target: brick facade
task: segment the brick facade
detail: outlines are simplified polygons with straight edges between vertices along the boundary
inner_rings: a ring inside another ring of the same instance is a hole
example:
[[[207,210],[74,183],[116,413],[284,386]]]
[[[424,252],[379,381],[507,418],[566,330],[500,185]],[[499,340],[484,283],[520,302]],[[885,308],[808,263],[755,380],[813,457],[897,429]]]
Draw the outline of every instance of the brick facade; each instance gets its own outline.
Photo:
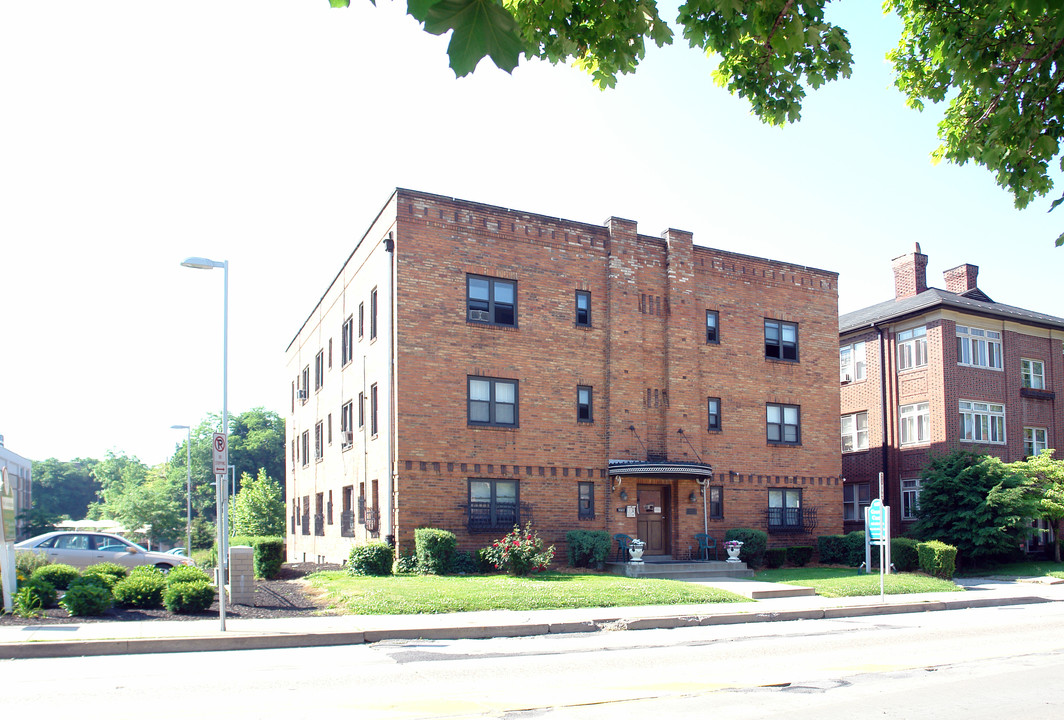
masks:
[[[690,233],[670,229],[659,238],[640,235],[635,222],[614,217],[598,226],[398,189],[337,276],[286,352],[293,396],[288,432],[289,560],[339,562],[353,543],[380,537],[411,551],[416,527],[440,527],[457,533],[462,550],[480,548],[509,529],[472,527],[471,488],[491,486],[500,494],[515,489],[520,523],[528,520],[564,559],[566,530],[588,529],[635,535],[660,532],[660,553],[683,559],[697,548],[693,536],[707,525],[719,542],[732,526],[771,529],[771,545],[814,544],[816,535],[842,531],[838,425],[839,399],[834,380],[837,331],[837,274],[698,246]],[[472,320],[466,288],[470,276],[517,289],[513,325]],[[470,422],[470,387],[480,380],[516,388],[514,424],[481,425]],[[335,436],[344,403],[357,401],[378,386],[378,434],[357,427],[349,447],[341,447]],[[356,516],[349,535],[337,520],[315,523],[319,495],[325,508],[365,486],[367,511],[380,509],[376,532]],[[369,307],[372,288],[378,288],[378,337],[354,339],[350,362],[340,362],[344,320]],[[768,403],[798,408],[800,442],[773,444],[766,440]],[[801,491],[799,524],[769,528],[768,489]],[[766,358],[766,320],[797,330],[797,361]],[[721,494],[722,512],[707,519],[699,480]],[[315,459],[315,426],[332,416],[334,437]],[[315,357],[332,346],[321,389],[315,387]],[[708,429],[708,398],[719,398],[721,429]],[[590,417],[578,419],[577,388],[590,389]],[[717,312],[719,342],[706,342],[706,311]],[[577,292],[591,301],[586,325],[575,315]],[[592,490],[592,512],[579,513],[580,491]],[[306,403],[298,396],[306,367],[311,375]],[[302,436],[309,431],[310,458],[302,458]],[[622,464],[646,474],[617,474]]]

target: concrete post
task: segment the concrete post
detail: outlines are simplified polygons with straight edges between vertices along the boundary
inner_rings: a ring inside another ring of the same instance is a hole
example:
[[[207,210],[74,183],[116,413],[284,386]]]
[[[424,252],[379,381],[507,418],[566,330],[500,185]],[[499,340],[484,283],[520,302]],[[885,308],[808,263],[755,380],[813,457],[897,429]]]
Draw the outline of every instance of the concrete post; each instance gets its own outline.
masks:
[[[255,601],[255,586],[253,556],[253,548],[246,546],[230,546],[229,551],[229,591],[230,603],[240,605],[253,606]]]

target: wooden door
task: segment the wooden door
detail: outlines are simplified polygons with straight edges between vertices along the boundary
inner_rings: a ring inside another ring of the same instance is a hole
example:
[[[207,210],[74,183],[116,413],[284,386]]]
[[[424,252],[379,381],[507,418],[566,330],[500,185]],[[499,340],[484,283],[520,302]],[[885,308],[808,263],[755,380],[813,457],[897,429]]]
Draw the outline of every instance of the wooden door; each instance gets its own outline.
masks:
[[[637,485],[637,531],[639,539],[646,543],[644,555],[668,555],[670,551],[669,544],[669,531],[667,511],[668,505],[668,490],[666,486],[656,485]]]

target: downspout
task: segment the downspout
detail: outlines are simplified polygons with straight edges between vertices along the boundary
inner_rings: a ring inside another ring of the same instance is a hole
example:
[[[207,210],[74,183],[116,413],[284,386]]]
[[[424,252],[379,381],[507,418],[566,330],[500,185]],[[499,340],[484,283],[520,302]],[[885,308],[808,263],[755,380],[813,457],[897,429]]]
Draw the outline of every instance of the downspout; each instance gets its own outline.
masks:
[[[395,509],[394,494],[397,483],[396,441],[397,423],[395,376],[396,358],[396,322],[397,300],[395,296],[396,278],[395,246],[394,233],[390,231],[383,242],[385,249],[388,254],[388,284],[386,296],[388,300],[388,359],[387,405],[388,411],[387,453],[388,463],[388,473],[383,495],[386,505],[383,514],[387,519],[384,529],[385,541],[394,547],[396,542],[394,516]]]

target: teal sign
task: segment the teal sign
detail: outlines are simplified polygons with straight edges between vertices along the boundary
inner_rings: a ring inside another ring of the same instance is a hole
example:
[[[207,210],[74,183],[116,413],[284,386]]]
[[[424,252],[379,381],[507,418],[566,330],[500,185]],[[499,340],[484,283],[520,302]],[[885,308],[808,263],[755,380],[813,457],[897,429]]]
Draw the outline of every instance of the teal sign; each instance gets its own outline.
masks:
[[[876,540],[883,540],[886,534],[885,529],[886,520],[883,506],[881,500],[877,498],[872,501],[868,508],[867,515],[867,531],[871,539]]]

